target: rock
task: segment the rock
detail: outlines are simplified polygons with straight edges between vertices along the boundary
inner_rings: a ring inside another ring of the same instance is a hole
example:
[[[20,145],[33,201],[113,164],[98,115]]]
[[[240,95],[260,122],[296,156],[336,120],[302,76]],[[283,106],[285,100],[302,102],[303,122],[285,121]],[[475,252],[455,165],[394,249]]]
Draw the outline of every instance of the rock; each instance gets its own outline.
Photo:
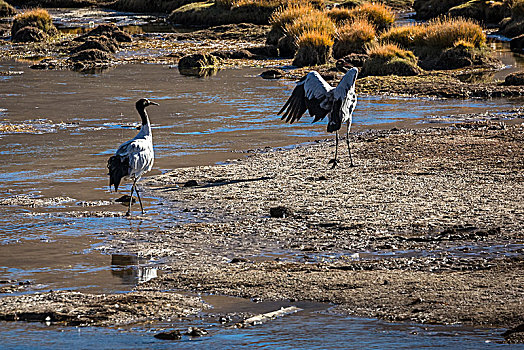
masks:
[[[116,40],[118,42],[131,42],[133,38],[129,34],[124,32],[115,25],[113,24],[102,24],[92,30],[84,35],[81,36],[74,40],[80,41],[84,41],[91,37],[102,36]]]
[[[295,42],[295,40],[291,37],[286,35],[282,37],[278,41],[277,45],[279,57],[290,57],[294,56],[294,55],[298,49],[298,47]]]
[[[362,54],[352,53],[337,60],[336,65],[337,67],[342,66],[349,65],[352,67],[361,67],[363,66],[365,61],[370,57],[366,54]]]
[[[165,340],[179,340],[182,338],[181,334],[179,330],[174,330],[172,331],[155,334],[154,337],[158,339]]]
[[[514,38],[510,41],[510,47],[511,51],[518,53],[524,53],[524,34],[522,34]]]
[[[13,36],[12,39],[13,42],[38,42],[46,40],[48,38],[47,34],[40,29],[35,27],[30,26],[26,26],[17,31]]]
[[[206,330],[196,327],[189,327],[186,333],[184,334],[193,337],[199,337],[205,335],[209,334],[208,333]]]
[[[118,48],[118,44],[115,39],[106,37],[102,35],[102,36],[90,38],[80,45],[72,49],[70,53],[76,53],[84,50],[95,49],[110,53],[115,53]]]
[[[456,6],[461,5],[467,2],[467,0],[414,0],[413,7],[416,13],[416,18],[424,20],[437,17],[440,15],[447,13],[449,9]]]
[[[520,71],[522,72],[518,72],[510,74],[505,78],[504,85],[515,86],[520,86],[524,85],[524,71]]]
[[[518,344],[524,344],[524,324],[520,324],[520,325],[513,328],[507,330],[506,332],[502,333],[502,335],[505,339],[507,343]]]
[[[277,79],[282,78],[282,77],[284,73],[282,70],[275,69],[272,69],[262,72],[260,76],[264,79]]]
[[[317,45],[313,46],[309,45],[305,45],[299,47],[292,64],[298,67],[326,64],[331,56],[332,50],[332,46],[328,45]]]
[[[83,51],[77,52],[79,53],[69,58],[73,62],[87,62],[91,63],[98,62],[108,63],[108,62],[112,61],[113,57],[112,55],[106,52],[96,49],[89,49]]]
[[[280,206],[276,207],[270,208],[270,216],[274,218],[283,218],[292,216],[293,214],[292,210],[290,208],[282,206]]]
[[[278,57],[278,50],[277,46],[273,45],[268,45],[264,46],[247,48],[246,50],[250,52],[254,55],[256,56],[271,57]]]
[[[248,260],[244,258],[234,258],[232,259],[231,259],[230,263],[234,264],[237,263],[243,262],[247,262]]]
[[[220,62],[218,58],[210,54],[202,54],[198,53],[200,54],[195,54],[187,55],[181,58],[178,64],[179,69],[191,69],[210,68],[218,66]]]
[[[449,8],[448,14],[453,17],[471,18],[480,22],[493,23],[499,23],[506,15],[510,16],[509,5],[498,1],[472,0],[463,4]]]
[[[195,180],[188,180],[184,185],[184,187],[191,187],[198,186],[198,182]]]
[[[255,56],[250,51],[243,49],[239,50],[224,50],[212,52],[211,55],[223,59],[251,59]]]

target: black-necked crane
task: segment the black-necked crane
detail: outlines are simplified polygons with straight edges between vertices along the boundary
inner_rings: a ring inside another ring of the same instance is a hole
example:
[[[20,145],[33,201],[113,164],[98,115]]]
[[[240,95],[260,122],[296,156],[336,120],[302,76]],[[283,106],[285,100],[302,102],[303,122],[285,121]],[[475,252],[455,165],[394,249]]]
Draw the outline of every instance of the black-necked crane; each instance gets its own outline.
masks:
[[[134,138],[121,144],[115,154],[109,158],[107,166],[109,170],[110,182],[110,188],[113,184],[117,192],[122,178],[127,177],[133,181],[127,214],[125,215],[130,215],[133,198],[133,192],[135,189],[141,208],[142,214],[144,214],[142,203],[136,183],[140,179],[142,175],[151,170],[154,162],[154,154],[151,127],[149,119],[145,108],[151,105],[158,105],[157,103],[149,101],[148,99],[142,98],[136,102],[136,108],[141,118],[142,124],[140,131]]]
[[[298,82],[291,95],[278,114],[284,113],[281,119],[287,122],[292,123],[300,119],[307,110],[314,119],[313,123],[323,119],[328,116],[327,132],[336,132],[336,148],[334,158],[328,162],[333,164],[332,168],[335,168],[337,164],[338,142],[338,131],[343,123],[347,123],[346,139],[350,160],[350,166],[354,166],[351,154],[349,139],[349,133],[352,121],[352,115],[357,103],[357,97],[355,91],[355,84],[358,73],[358,68],[351,68],[345,74],[339,83],[336,88],[329,85],[321,76],[318,72],[314,71],[310,72]]]

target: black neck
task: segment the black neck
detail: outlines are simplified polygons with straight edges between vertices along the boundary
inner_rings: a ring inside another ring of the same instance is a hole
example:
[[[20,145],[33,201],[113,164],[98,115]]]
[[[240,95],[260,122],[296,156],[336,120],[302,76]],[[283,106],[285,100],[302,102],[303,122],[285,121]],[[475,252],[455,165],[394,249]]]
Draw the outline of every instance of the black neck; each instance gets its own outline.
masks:
[[[144,107],[140,106],[139,108],[137,105],[137,110],[140,116],[142,121],[142,125],[147,125],[149,123],[148,116],[146,112]]]

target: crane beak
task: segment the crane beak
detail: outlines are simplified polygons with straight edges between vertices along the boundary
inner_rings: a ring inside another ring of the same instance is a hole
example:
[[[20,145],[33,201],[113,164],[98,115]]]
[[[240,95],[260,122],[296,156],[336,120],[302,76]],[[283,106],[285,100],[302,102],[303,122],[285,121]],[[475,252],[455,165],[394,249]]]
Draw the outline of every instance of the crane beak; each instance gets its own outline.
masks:
[[[149,104],[150,105],[154,105],[158,106],[159,104],[155,102],[150,101]]]

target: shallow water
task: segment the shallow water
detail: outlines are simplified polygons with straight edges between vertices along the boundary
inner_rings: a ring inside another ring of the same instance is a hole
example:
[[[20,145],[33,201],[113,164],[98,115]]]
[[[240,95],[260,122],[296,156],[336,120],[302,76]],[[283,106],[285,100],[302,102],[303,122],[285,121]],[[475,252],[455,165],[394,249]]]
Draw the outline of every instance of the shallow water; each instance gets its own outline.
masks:
[[[153,326],[131,327],[115,329],[90,327],[82,328],[47,326],[43,324],[8,323],[0,322],[6,340],[2,344],[11,349],[24,349],[33,346],[43,349],[67,348],[90,349],[95,343],[98,349],[127,349],[132,348],[165,349],[179,348],[190,349],[328,349],[417,349],[428,348],[451,349],[491,349],[508,348],[506,344],[499,344],[501,330],[488,330],[454,326],[439,326],[391,323],[369,319],[340,316],[321,311],[304,310],[257,326],[240,329],[222,326],[212,319],[206,317],[188,324],[208,330],[208,335],[198,338],[183,336],[181,340],[171,341],[154,339],[153,335],[163,331],[177,329],[183,332],[188,326],[187,322],[174,321],[167,324],[157,324]],[[517,345],[511,348],[524,348],[524,345]]]
[[[148,216],[142,219],[119,217],[76,217],[70,213],[99,211],[124,212],[126,208],[118,204],[105,204],[121,195],[108,192],[106,161],[119,144],[135,135],[139,120],[133,103],[142,96],[161,104],[148,109],[153,125],[156,158],[153,175],[171,168],[215,163],[242,156],[245,150],[269,147],[279,147],[333,137],[325,132],[325,124],[309,124],[308,117],[292,126],[282,123],[276,113],[294,87],[293,82],[264,80],[257,76],[264,70],[252,68],[221,70],[215,76],[204,78],[181,76],[176,69],[160,65],[124,65],[96,74],[84,74],[68,71],[41,71],[28,69],[25,63],[0,61],[0,71],[24,72],[0,78],[0,123],[19,125],[20,133],[0,134],[0,199],[23,195],[36,198],[67,197],[65,201],[39,206],[0,206],[0,280],[32,281],[29,291],[67,289],[95,292],[129,291],[135,284],[156,274],[155,261],[132,261],[124,264],[117,258],[97,253],[98,233],[117,230],[147,230],[193,220],[190,213],[170,212],[164,209],[160,199],[144,196]],[[522,106],[522,99],[470,100],[446,100],[367,96],[359,96],[359,103],[354,116],[354,130],[424,122],[428,116],[505,110]],[[304,318],[296,315],[270,325],[245,331],[220,330],[222,342],[240,347],[252,345],[292,347],[300,332],[313,332],[319,337],[309,336],[300,340],[303,347],[322,347],[331,332],[342,332],[343,337],[370,336],[363,320],[325,315],[320,323],[317,316]],[[167,345],[151,338],[147,329],[130,332],[102,329],[48,329],[44,326],[11,324],[0,335],[14,348],[21,344],[20,331],[28,337],[41,337],[50,343],[75,341],[80,336],[88,343],[105,339],[116,348],[124,348],[130,344],[160,349]],[[397,337],[408,337],[401,341],[423,346],[425,339],[430,339],[429,346],[439,346],[439,337],[413,337],[406,333],[387,331],[366,347],[380,347]],[[483,343],[483,335],[464,333],[459,337],[465,341],[471,336],[477,345]],[[216,342],[216,336],[183,344],[205,347],[208,341]],[[296,332],[283,335],[274,334],[286,328],[294,328]],[[130,187],[126,185],[121,188],[126,194]]]

